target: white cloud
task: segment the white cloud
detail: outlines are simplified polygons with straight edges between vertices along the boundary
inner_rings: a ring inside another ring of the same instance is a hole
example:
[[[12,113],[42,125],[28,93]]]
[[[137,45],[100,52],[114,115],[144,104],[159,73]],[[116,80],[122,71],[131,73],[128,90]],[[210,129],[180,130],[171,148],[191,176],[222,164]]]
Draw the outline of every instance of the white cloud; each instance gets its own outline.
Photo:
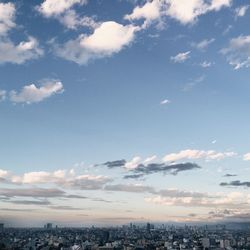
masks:
[[[250,153],[246,153],[243,157],[243,160],[246,161],[250,161]]]
[[[177,153],[173,153],[166,155],[163,159],[164,162],[172,162],[187,159],[196,159],[215,160],[219,160],[223,159],[227,157],[232,157],[236,155],[236,153],[232,152],[217,152],[213,150],[203,151],[205,150],[186,149],[188,150],[183,150]]]
[[[162,100],[160,103],[161,105],[165,105],[170,103],[170,100],[166,99]]]
[[[131,14],[125,16],[124,18],[128,20],[133,21],[131,20],[145,19],[145,21],[143,25],[144,29],[146,27],[153,21],[160,18],[161,16],[161,1],[157,0],[152,0],[154,1],[149,1],[144,4],[146,5],[140,6],[136,6]]]
[[[213,10],[217,11],[221,9],[223,7],[227,7],[231,6],[232,0],[212,0],[207,9],[209,11],[213,11]]]
[[[86,3],[88,1],[84,0],[62,0],[58,1],[52,0],[45,0],[41,5],[36,8],[40,11],[38,12],[42,13],[44,16],[49,17],[59,15],[70,9],[70,8],[76,4],[82,5]]]
[[[186,61],[186,60],[190,58],[190,53],[192,52],[188,51],[186,52],[184,52],[180,53],[175,56],[171,56],[170,59],[171,60],[175,63],[182,63]]]
[[[21,64],[31,59],[35,59],[43,55],[43,50],[39,46],[38,41],[33,37],[29,36],[27,40],[23,41],[16,45],[8,36],[8,31],[16,26],[15,22],[15,18],[16,10],[14,3],[0,3],[0,63],[10,63]]]
[[[167,2],[169,6],[166,12],[169,16],[177,20],[183,24],[191,23],[191,22],[195,21],[198,16],[205,13],[206,11],[206,6],[204,2],[205,1],[197,0],[188,0],[190,1],[182,0],[168,0]]]
[[[21,91],[18,93],[15,91],[11,91],[10,94],[10,100],[15,103],[25,103],[29,104],[31,103],[40,102],[45,99],[55,94],[61,93],[63,90],[63,85],[59,80],[51,79],[43,81],[40,87],[38,87],[34,84],[27,85],[23,87]]]
[[[245,16],[246,13],[250,6],[248,5],[243,5],[245,6],[241,6],[235,9],[235,13],[236,17],[241,17]]]
[[[0,3],[0,35],[3,35],[12,28],[15,27],[15,21],[14,23],[15,18],[15,14],[16,10],[15,9],[15,5],[12,3]]]
[[[4,101],[6,98],[6,91],[5,90],[1,90],[0,88],[0,101]]]
[[[33,37],[29,37],[27,41],[23,41],[16,45],[11,41],[7,39],[1,40],[0,41],[0,63],[12,63],[21,64],[31,59],[36,59],[41,56],[43,55],[43,51],[39,46],[39,44],[37,40]]]
[[[39,6],[37,6],[37,10],[44,16],[48,18],[52,18],[51,17],[56,19],[62,24],[69,29],[76,29],[79,27],[87,27],[92,29],[97,28],[98,24],[94,19],[94,18],[86,16],[81,17],[73,8],[75,4],[82,5],[87,4],[87,0],[62,0],[58,1],[52,0],[46,0]]]
[[[229,7],[231,4],[231,0],[212,0],[208,1],[202,0],[161,0],[163,1],[156,0],[151,1],[147,1],[144,6],[136,6],[132,13],[132,14],[124,16],[127,19],[132,20],[136,20],[141,18],[145,19],[147,23],[153,20],[163,17],[167,16],[177,20],[178,21],[183,24],[186,24],[195,22],[199,16],[211,11],[217,11],[224,7]]]
[[[55,47],[55,52],[58,56],[77,63],[80,64],[86,64],[89,60],[99,58],[110,56],[115,53],[117,53],[121,50],[126,46],[127,46],[134,40],[135,32],[139,30],[139,28],[135,26],[131,25],[124,25],[111,21],[102,23],[99,27],[97,27],[91,35],[87,36],[85,35],[81,35],[75,40],[71,40],[62,45],[63,46],[57,45]]]
[[[10,173],[6,170],[0,169],[0,178],[4,178],[8,176],[9,174]]]
[[[192,46],[200,50],[205,50],[209,45],[215,41],[215,39],[213,38],[209,39],[205,39],[197,43],[192,43]]]
[[[204,61],[201,63],[200,62],[200,66],[204,68],[207,68],[212,66],[212,62]]]
[[[127,162],[124,167],[125,167],[125,168],[130,170],[131,169],[135,169],[141,161],[141,157],[138,156],[134,156],[132,160]]]
[[[244,67],[248,68],[250,65],[250,35],[246,36],[241,36],[231,39],[228,47],[221,50],[221,53],[227,56],[227,60],[231,66],[232,65],[234,68],[235,69],[239,69],[243,67]]]
[[[62,187],[68,188],[92,190],[101,189],[103,188],[103,185],[113,180],[108,177],[100,175],[77,175],[71,170],[57,170],[53,172],[42,171],[32,172],[23,173],[25,174],[17,176],[14,175],[9,178],[10,182],[14,184],[55,184]]]

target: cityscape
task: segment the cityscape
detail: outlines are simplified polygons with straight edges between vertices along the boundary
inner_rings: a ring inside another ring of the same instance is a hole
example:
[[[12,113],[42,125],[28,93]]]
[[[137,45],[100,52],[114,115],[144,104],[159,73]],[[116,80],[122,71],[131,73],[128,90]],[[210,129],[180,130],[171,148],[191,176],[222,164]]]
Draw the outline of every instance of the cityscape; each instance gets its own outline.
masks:
[[[150,249],[154,250],[173,249],[188,249],[192,250],[207,249],[250,249],[250,224],[236,225],[225,225],[219,224],[215,225],[191,226],[186,225],[182,226],[166,225],[156,225],[149,223],[137,225],[132,223],[118,227],[110,227],[102,228],[93,226],[89,228],[60,228],[56,226],[53,227],[52,223],[46,223],[43,228],[32,228],[28,229],[20,228],[5,228],[1,227],[0,236],[1,236],[0,249],[48,250],[46,249],[71,250],[99,250],[103,249],[110,250],[114,249],[125,250],[131,250]]]
[[[101,249],[136,250],[186,249],[191,250],[222,249],[227,250],[250,249],[250,28],[250,0],[0,0],[0,250],[97,250]]]

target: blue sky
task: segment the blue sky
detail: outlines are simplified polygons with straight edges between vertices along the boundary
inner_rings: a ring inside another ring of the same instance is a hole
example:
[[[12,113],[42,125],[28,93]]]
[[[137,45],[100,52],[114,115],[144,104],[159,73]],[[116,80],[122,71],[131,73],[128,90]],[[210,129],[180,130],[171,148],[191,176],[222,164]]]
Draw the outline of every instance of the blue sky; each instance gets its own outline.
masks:
[[[250,209],[249,180],[250,143],[249,132],[249,97],[250,35],[248,29],[250,8],[249,1],[217,0],[171,0],[135,1],[45,0],[41,1],[0,1],[0,112],[1,116],[0,129],[1,158],[0,163],[0,219],[8,225],[41,225],[49,220],[60,225],[105,224],[119,224],[134,221],[170,221],[185,222],[245,220],[249,218]]]

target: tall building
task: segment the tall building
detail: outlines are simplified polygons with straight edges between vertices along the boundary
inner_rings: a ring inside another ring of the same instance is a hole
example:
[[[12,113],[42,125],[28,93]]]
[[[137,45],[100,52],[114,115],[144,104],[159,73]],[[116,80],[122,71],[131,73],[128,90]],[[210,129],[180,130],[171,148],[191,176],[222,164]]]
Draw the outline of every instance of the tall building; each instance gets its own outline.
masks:
[[[0,230],[1,232],[4,228],[4,223],[0,223]]]
[[[44,228],[48,229],[52,229],[53,225],[52,227],[52,223],[49,223],[45,224]]]
[[[147,227],[147,232],[150,232],[151,227],[150,223],[147,223],[146,229]]]

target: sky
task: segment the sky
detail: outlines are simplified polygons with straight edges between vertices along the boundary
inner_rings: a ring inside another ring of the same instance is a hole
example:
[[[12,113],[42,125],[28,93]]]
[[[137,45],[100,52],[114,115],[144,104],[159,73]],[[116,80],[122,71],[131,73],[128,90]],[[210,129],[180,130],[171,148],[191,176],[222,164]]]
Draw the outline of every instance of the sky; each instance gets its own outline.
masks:
[[[249,131],[250,83],[250,33],[248,29],[250,18],[250,2],[245,0],[60,0],[6,1],[0,0],[0,219],[8,226],[41,226],[48,222],[64,226],[103,225],[117,225],[141,221],[193,223],[208,222],[222,223],[230,221],[248,221],[250,217],[250,135]]]

